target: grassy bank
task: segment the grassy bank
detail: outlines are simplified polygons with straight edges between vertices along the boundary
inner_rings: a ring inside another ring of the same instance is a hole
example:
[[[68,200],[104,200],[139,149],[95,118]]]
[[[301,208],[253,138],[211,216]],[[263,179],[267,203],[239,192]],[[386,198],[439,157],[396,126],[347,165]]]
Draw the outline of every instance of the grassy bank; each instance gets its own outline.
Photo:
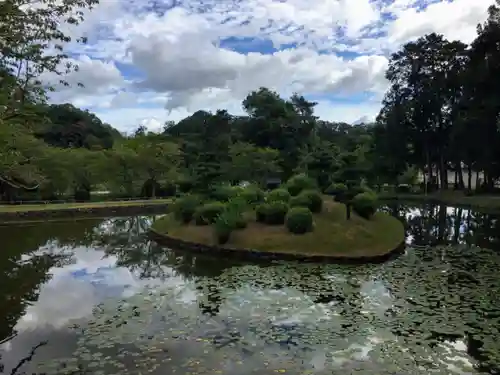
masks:
[[[153,229],[156,233],[164,234],[171,238],[182,240],[205,245],[230,249],[249,249],[264,252],[287,254],[297,254],[309,256],[321,256],[341,258],[352,258],[377,257],[393,252],[404,240],[404,229],[401,222],[385,213],[379,212],[371,219],[367,220],[353,214],[351,220],[346,220],[345,211],[345,206],[331,201],[325,201],[325,207],[322,213],[314,215],[314,231],[301,235],[290,234],[284,226],[269,226],[250,220],[246,229],[233,232],[228,243],[224,245],[216,245],[212,226],[197,226],[193,224],[185,225],[178,222],[170,214],[155,222]]]
[[[457,191],[444,191],[440,192],[436,192],[426,195],[422,194],[400,193],[391,193],[381,194],[380,198],[388,200],[397,200],[418,202],[425,203],[439,203],[443,204],[481,209],[496,210],[500,210],[500,195],[480,195],[466,196],[463,192]]]
[[[171,202],[171,199],[165,199],[138,200],[118,201],[87,202],[83,203],[60,203],[38,204],[1,205],[0,206],[0,213],[9,213],[24,212],[22,213],[43,211],[66,210],[92,209],[105,208],[115,208],[131,206],[148,206],[160,204],[167,204]]]

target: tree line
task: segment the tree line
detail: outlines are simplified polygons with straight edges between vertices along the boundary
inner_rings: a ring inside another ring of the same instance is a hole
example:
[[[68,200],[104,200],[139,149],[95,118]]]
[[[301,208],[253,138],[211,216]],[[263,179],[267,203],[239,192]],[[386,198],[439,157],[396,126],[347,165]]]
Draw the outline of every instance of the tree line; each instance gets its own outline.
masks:
[[[392,55],[386,75],[391,85],[384,98],[382,108],[374,123],[355,125],[320,120],[314,113],[315,103],[298,94],[284,99],[271,89],[261,88],[249,93],[242,103],[246,116],[235,116],[222,109],[214,112],[199,111],[178,122],[168,122],[160,133],[153,133],[140,126],[133,135],[123,135],[91,113],[67,104],[47,105],[47,94],[55,89],[40,81],[40,75],[47,71],[59,75],[64,85],[64,75],[76,67],[69,64],[62,45],[70,40],[55,19],[72,24],[83,21],[83,10],[96,4],[97,0],[69,0],[61,4],[44,0],[45,8],[23,8],[24,0],[7,0],[0,4],[0,178],[0,194],[3,200],[30,199],[56,199],[68,196],[87,201],[92,190],[105,190],[122,197],[172,195],[177,191],[202,190],[216,184],[227,183],[284,181],[299,173],[305,173],[317,180],[320,188],[325,189],[332,183],[348,181],[380,188],[384,184],[410,184],[415,182],[417,172],[424,172],[424,190],[448,188],[449,170],[455,175],[455,189],[472,189],[472,171],[482,171],[485,179],[479,189],[492,192],[500,173],[499,91],[494,79],[500,67],[498,4],[489,8],[487,21],[478,27],[477,38],[469,45],[456,41],[447,41],[442,35],[430,34],[409,43]],[[465,182],[464,170],[469,172]]]
[[[500,111],[500,89],[496,83],[500,70],[500,17],[499,0],[488,9],[488,19],[477,27],[477,36],[470,46],[458,41],[448,41],[443,36],[432,33],[405,45],[391,57],[386,76],[390,83],[390,87],[384,98],[383,107],[377,118],[377,134],[375,146],[386,168],[398,173],[409,164],[425,172],[426,183],[448,189],[448,171],[453,171],[455,189],[472,189],[472,171],[482,171],[484,176],[480,189],[493,192],[495,181],[500,177],[500,135],[498,118]],[[468,172],[468,181],[464,181],[464,169]]]

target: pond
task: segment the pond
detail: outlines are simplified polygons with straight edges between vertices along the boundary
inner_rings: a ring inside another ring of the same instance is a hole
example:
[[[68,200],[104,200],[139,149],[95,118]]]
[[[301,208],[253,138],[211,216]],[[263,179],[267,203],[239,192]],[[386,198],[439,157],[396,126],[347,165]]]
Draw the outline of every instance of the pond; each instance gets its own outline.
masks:
[[[263,263],[235,263],[226,259],[196,256],[160,247],[145,235],[155,216],[142,216],[31,224],[0,227],[1,250],[0,257],[0,373],[13,374],[224,374],[232,375],[263,374],[498,374],[500,370],[500,217],[458,208],[432,205],[416,207],[398,203],[384,208],[406,222],[408,247],[403,255],[385,264],[354,266],[283,262]]]

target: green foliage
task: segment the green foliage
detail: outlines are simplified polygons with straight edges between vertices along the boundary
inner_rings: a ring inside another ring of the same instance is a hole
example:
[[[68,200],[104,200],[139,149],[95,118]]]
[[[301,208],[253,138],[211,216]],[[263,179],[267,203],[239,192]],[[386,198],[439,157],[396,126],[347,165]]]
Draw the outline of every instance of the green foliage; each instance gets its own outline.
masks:
[[[214,223],[214,232],[216,239],[219,244],[224,244],[228,242],[232,231],[246,228],[247,224],[244,214],[247,208],[248,204],[245,200],[239,197],[229,199],[228,203],[224,205],[224,209],[217,217]]]
[[[347,187],[344,183],[332,183],[325,191],[325,193],[329,195],[336,196],[340,194],[342,194],[346,192],[348,188]]]
[[[303,234],[309,232],[313,230],[313,217],[312,213],[308,208],[304,207],[295,207],[291,208],[286,217],[286,226],[288,230],[292,233],[297,234]]]
[[[290,202],[291,207],[304,207],[308,208],[311,212],[318,213],[322,211],[323,203],[321,195],[318,191],[314,190],[304,190],[297,196],[292,198]]]
[[[175,183],[170,181],[162,184],[160,190],[160,196],[165,197],[172,197],[176,195],[177,191],[177,187]]]
[[[287,203],[289,202],[291,198],[291,194],[286,189],[280,188],[281,189],[276,189],[271,191],[268,193],[266,198],[267,202],[282,202]]]
[[[248,208],[249,204],[243,197],[239,196],[235,196],[228,201],[226,205],[226,209],[231,211],[236,212],[239,214],[243,214]]]
[[[405,184],[398,184],[396,187],[396,192],[401,193],[411,193],[412,189],[411,185]]]
[[[390,84],[375,124],[350,124],[321,121],[314,114],[315,104],[296,94],[283,99],[274,91],[264,88],[251,92],[242,103],[247,116],[233,116],[223,109],[213,112],[199,111],[176,123],[169,124],[161,135],[150,133],[142,126],[132,136],[124,137],[91,113],[68,104],[46,105],[47,87],[39,76],[47,74],[60,75],[62,85],[67,85],[64,74],[76,69],[62,48],[70,39],[67,26],[80,23],[86,10],[97,4],[97,0],[38,1],[42,6],[26,6],[30,1],[10,0],[0,2],[0,35],[10,36],[0,40],[0,174],[6,181],[17,181],[16,190],[39,186],[42,196],[50,197],[101,188],[109,190],[116,196],[137,196],[143,187],[141,196],[174,195],[175,191],[164,192],[162,181],[178,180],[179,175],[186,176],[178,183],[181,193],[196,192],[210,193],[216,201],[228,201],[238,194],[252,205],[263,201],[262,190],[221,188],[211,193],[209,186],[247,181],[262,185],[271,178],[289,179],[285,186],[291,196],[298,197],[303,191],[319,188],[347,205],[354,196],[366,191],[361,182],[380,187],[385,183],[414,185],[418,171],[426,170],[428,186],[448,187],[448,167],[457,172],[457,188],[465,189],[462,168],[483,172],[482,191],[492,193],[500,174],[500,134],[498,120],[500,116],[500,89],[493,84],[500,71],[500,53],[496,42],[500,28],[500,6],[490,6],[488,20],[479,27],[477,38],[469,45],[444,39],[442,35],[430,34],[408,43],[391,56],[386,76]],[[294,199],[295,204],[318,210],[303,197]],[[278,193],[270,193],[268,200],[287,201]],[[328,185],[332,181],[346,184],[347,190],[339,184]],[[12,195],[2,190],[2,199]],[[465,179],[470,191],[472,182]]]
[[[77,108],[70,104],[62,104],[42,107],[49,122],[35,131],[36,136],[42,139],[48,144],[55,147],[68,148],[78,148],[83,147],[93,150],[110,149],[113,145],[115,139],[122,138],[121,134],[109,125],[104,123],[94,114]]]
[[[260,204],[256,209],[256,218],[258,222],[264,223],[270,225],[280,225],[284,223],[286,215],[289,209],[288,205],[284,202],[276,201],[275,202]]]
[[[194,214],[195,224],[198,225],[206,225],[213,224],[216,220],[219,215],[223,213],[226,207],[224,203],[220,202],[214,202],[210,203],[207,203],[197,208]]]
[[[186,224],[192,220],[193,216],[200,205],[202,200],[199,196],[193,195],[187,195],[183,197],[176,200],[173,205],[173,212],[176,219]]]
[[[177,181],[177,185],[181,193],[188,193],[192,191],[194,187],[194,182],[192,178],[188,177],[183,177]]]
[[[227,202],[233,198],[237,197],[241,190],[239,187],[237,187],[226,185],[219,185],[221,186],[216,186],[212,188],[209,194],[212,199],[223,202]]]
[[[216,240],[218,244],[225,244],[229,241],[231,233],[237,228],[237,224],[239,217],[231,211],[225,211],[220,215],[218,216],[213,226],[214,233]]]
[[[256,216],[256,221],[261,223],[265,223],[266,219],[267,212],[269,211],[269,203],[264,203],[259,205],[258,205],[255,210]]]
[[[360,216],[366,219],[370,219],[375,213],[378,206],[377,197],[374,193],[365,193],[367,192],[358,194],[353,198],[352,203],[352,207],[355,212]]]
[[[90,190],[89,186],[77,186],[74,192],[74,200],[77,202],[86,202],[90,201],[91,197]]]
[[[263,202],[264,198],[265,198],[265,194],[262,189],[261,190],[258,186],[254,186],[252,185],[241,189],[239,196],[243,199],[249,204],[253,205],[258,203]]]
[[[415,185],[418,181],[418,170],[414,167],[408,167],[405,172],[400,175],[397,180],[398,184],[410,185]]]
[[[40,76],[44,74],[51,74],[60,75],[74,71],[78,68],[68,59],[68,55],[64,51],[64,45],[68,42],[86,42],[85,38],[71,39],[68,26],[77,25],[83,21],[85,10],[98,4],[98,0],[67,0],[60,2],[49,0],[41,0],[33,4],[23,0],[10,0],[0,2],[0,58],[0,73],[8,79],[2,79],[2,90],[0,102],[0,120],[10,119],[17,116],[25,115],[24,109],[28,103],[40,102],[46,98],[47,81],[42,82]],[[16,90],[15,100],[10,100],[9,95],[2,95],[6,92],[10,94]],[[62,84],[69,84],[61,77]],[[53,45],[57,48],[48,48]],[[49,89],[55,89],[51,85]]]
[[[296,196],[300,194],[303,190],[310,189],[316,189],[317,185],[313,178],[309,178],[306,174],[302,173],[294,176],[289,179],[285,185],[291,196]]]
[[[279,151],[268,147],[257,147],[250,143],[238,142],[231,145],[229,149],[229,159],[225,168],[228,180],[237,181],[261,181],[267,177],[280,173],[281,169],[279,165]]]

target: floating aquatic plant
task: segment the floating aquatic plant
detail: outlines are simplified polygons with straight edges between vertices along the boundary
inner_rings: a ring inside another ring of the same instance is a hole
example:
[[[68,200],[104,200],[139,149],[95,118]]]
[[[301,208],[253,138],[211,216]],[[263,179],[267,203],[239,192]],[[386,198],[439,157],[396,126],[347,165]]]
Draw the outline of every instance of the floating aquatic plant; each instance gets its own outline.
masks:
[[[43,370],[54,373],[71,373],[85,369],[92,373],[245,374],[287,373],[292,374],[331,374],[333,370],[343,374],[466,374],[496,371],[500,368],[499,348],[500,330],[500,278],[496,275],[500,264],[500,255],[480,248],[455,247],[413,249],[404,256],[383,265],[346,266],[288,263],[277,263],[265,267],[253,265],[228,268],[218,276],[193,278],[181,287],[154,287],[127,299],[108,300],[95,308],[92,319],[75,327],[80,338],[73,358],[52,363]]]

